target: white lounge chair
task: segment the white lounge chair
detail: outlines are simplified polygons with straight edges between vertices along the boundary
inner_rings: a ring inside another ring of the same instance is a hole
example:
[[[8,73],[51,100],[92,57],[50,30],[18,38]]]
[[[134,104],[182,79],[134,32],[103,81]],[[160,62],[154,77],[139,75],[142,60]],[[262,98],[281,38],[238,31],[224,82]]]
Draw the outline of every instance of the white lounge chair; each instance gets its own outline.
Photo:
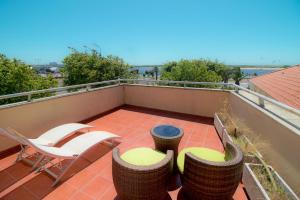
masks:
[[[69,124],[64,124],[51,129],[42,134],[37,138],[33,139],[29,139],[19,133],[15,130],[11,128],[7,128],[7,129],[0,128],[0,134],[1,134],[10,138],[16,141],[20,144],[21,148],[21,150],[19,153],[16,161],[18,161],[22,160],[31,165],[35,166],[36,162],[32,161],[25,157],[30,155],[26,153],[26,146],[34,146],[31,144],[37,145],[54,146],[59,142],[75,133],[75,132],[80,131],[84,129],[88,129],[92,127],[92,126],[84,124],[76,123],[67,123]]]
[[[56,185],[63,176],[70,168],[73,164],[82,154],[86,152],[94,146],[100,143],[108,140],[112,140],[120,137],[120,136],[104,131],[93,131],[78,136],[71,140],[66,143],[60,147],[51,147],[40,145],[35,145],[36,150],[44,155],[40,161],[38,171],[42,171],[43,170],[56,179],[52,186]],[[58,162],[52,165],[57,167],[60,171],[60,173],[56,174],[47,167],[47,164],[54,158],[58,159]],[[62,159],[68,159],[72,160],[67,166],[62,167],[61,163]]]

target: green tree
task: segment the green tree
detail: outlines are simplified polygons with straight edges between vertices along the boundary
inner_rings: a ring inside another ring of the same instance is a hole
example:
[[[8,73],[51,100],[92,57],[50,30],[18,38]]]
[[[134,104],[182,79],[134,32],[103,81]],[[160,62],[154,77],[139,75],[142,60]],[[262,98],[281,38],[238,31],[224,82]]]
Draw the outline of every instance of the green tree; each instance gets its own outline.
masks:
[[[246,75],[241,71],[240,67],[236,67],[232,69],[232,77],[235,82],[235,84],[240,85],[240,81],[246,77]]]
[[[205,82],[218,82],[222,80],[222,76],[218,75],[213,66],[212,63],[209,62],[205,60],[182,60],[178,62],[172,62],[165,64],[162,72],[161,79],[164,80],[188,81]]]
[[[107,80],[111,80],[121,78],[129,78],[137,74],[129,72],[130,66],[124,62],[121,58],[114,56],[110,55],[105,57],[95,50],[88,51],[82,52],[72,49],[72,51],[69,55],[64,58],[63,62],[64,66],[61,71],[64,77],[64,84],[67,85],[81,84],[85,83],[103,81]]]
[[[221,78],[224,83],[228,83],[228,82],[231,77],[231,70],[233,69],[227,66],[222,63],[218,62],[217,60],[213,61],[209,60],[202,60],[206,65],[208,68],[208,70],[216,72]]]
[[[221,76],[222,80],[224,83],[228,83],[228,82],[231,77],[232,73],[232,69],[228,67],[224,66],[225,67],[220,68],[218,72],[217,73]]]
[[[146,76],[152,76],[150,77],[154,78],[154,71],[152,70],[148,70],[150,71],[146,70],[145,72]]]
[[[173,62],[169,62],[164,65],[164,71],[167,72],[171,72],[173,67],[174,67],[178,64],[177,63],[176,61],[171,61]]]
[[[52,76],[42,77],[38,75],[36,71],[31,66],[26,64],[19,60],[15,59],[9,59],[4,55],[0,53],[0,95],[10,94],[30,91],[35,90],[47,89],[53,87],[57,86],[57,82]],[[18,98],[3,100],[0,101],[0,104],[6,103],[10,103],[19,101],[27,99],[24,97],[18,97]],[[35,97],[47,96],[51,94],[42,94],[40,95],[35,95]]]
[[[158,80],[159,69],[156,65],[153,69],[154,75],[155,75],[155,79]]]

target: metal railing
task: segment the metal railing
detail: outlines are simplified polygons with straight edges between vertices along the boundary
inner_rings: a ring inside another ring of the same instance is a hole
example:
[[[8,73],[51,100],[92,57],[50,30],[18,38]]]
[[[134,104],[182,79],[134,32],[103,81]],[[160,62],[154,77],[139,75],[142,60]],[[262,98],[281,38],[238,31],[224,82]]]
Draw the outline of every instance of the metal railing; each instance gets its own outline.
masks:
[[[106,84],[104,86],[111,85],[129,84],[156,85],[161,86],[173,84],[178,84],[178,86],[183,88],[192,86],[196,86],[198,85],[203,88],[203,86],[209,86],[217,88],[233,90],[237,93],[241,90],[253,95],[257,97],[259,101],[259,105],[264,108],[265,104],[265,101],[270,103],[299,116],[300,116],[300,110],[294,108],[287,105],[265,96],[248,89],[232,83],[207,82],[202,82],[180,81],[159,80],[145,79],[118,79],[114,80],[98,82],[83,84],[69,86],[53,88],[41,90],[32,91],[19,93],[4,95],[0,96],[0,100],[10,99],[17,97],[27,97],[28,102],[32,101],[32,96],[37,94],[52,93],[57,93],[52,96],[60,96],[59,92],[73,93],[75,89],[78,93],[78,89],[82,89],[79,91],[90,91],[99,88],[104,87],[100,85]]]
[[[198,82],[184,81],[180,81],[162,80],[144,79],[121,79],[120,78],[121,82],[126,82],[128,83],[133,82],[138,84],[139,83],[154,83],[159,85],[160,84],[178,84],[186,86],[189,85],[203,85],[220,86],[229,86],[233,85],[230,83],[212,82]]]
[[[292,113],[298,115],[296,116],[300,116],[300,110],[294,108],[285,104],[268,97],[267,97],[263,95],[248,89],[235,84],[231,84],[235,87],[235,91],[238,93],[240,89],[241,90],[251,94],[257,97],[259,102],[259,104],[261,107],[265,107],[265,101],[270,102],[270,103],[279,107]]]
[[[97,85],[114,83],[116,84],[120,84],[120,79],[116,80],[113,80],[98,82],[83,84],[69,86],[53,88],[46,89],[40,90],[31,91],[27,92],[17,93],[5,95],[0,96],[0,100],[8,99],[18,97],[22,97],[27,96],[28,101],[31,101],[31,96],[35,94],[39,94],[55,92],[59,92],[71,90],[80,89],[84,89],[87,91],[91,90],[92,86],[97,86]],[[70,93],[72,93],[71,91]]]

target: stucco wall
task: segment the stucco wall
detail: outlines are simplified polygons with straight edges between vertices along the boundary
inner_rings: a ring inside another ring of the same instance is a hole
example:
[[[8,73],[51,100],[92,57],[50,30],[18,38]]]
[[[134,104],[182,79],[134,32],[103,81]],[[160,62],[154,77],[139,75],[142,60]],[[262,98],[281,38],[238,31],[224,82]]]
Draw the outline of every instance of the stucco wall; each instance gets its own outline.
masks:
[[[170,111],[190,114],[209,117],[213,117],[214,113],[220,109],[223,105],[224,100],[228,97],[229,93],[228,91],[214,90],[200,89],[180,88],[144,86],[138,85],[124,85],[125,102],[126,104],[145,107]]]
[[[15,129],[30,138],[33,138],[52,127],[65,123],[81,121],[104,112],[124,104],[123,86],[114,86],[111,87],[100,89],[93,91],[76,94],[37,102],[34,102],[23,105],[7,108],[0,109],[0,127],[11,127]],[[0,135],[0,151],[2,151],[16,145],[16,143],[9,139]]]
[[[298,131],[294,129],[287,124],[276,117],[265,111],[261,108],[245,99],[232,92],[232,95],[230,95],[229,100],[230,105],[232,114],[247,125],[254,133],[253,137],[259,138],[265,145],[263,154],[266,160],[278,171],[280,175],[284,177],[291,186],[298,192],[300,192],[300,158],[299,154],[300,150],[300,137],[297,133]]]

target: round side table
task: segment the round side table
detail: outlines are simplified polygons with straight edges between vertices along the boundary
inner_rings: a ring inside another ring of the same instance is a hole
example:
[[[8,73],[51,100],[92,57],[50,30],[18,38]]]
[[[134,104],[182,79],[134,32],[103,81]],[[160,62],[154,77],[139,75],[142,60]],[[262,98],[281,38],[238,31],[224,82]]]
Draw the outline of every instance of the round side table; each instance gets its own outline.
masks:
[[[184,133],[182,129],[174,126],[172,125],[160,125],[151,129],[151,134],[155,144],[155,149],[162,152],[166,153],[167,150],[173,150],[174,152],[174,159],[173,172],[177,172],[177,167],[176,163],[178,152],[178,146]]]

